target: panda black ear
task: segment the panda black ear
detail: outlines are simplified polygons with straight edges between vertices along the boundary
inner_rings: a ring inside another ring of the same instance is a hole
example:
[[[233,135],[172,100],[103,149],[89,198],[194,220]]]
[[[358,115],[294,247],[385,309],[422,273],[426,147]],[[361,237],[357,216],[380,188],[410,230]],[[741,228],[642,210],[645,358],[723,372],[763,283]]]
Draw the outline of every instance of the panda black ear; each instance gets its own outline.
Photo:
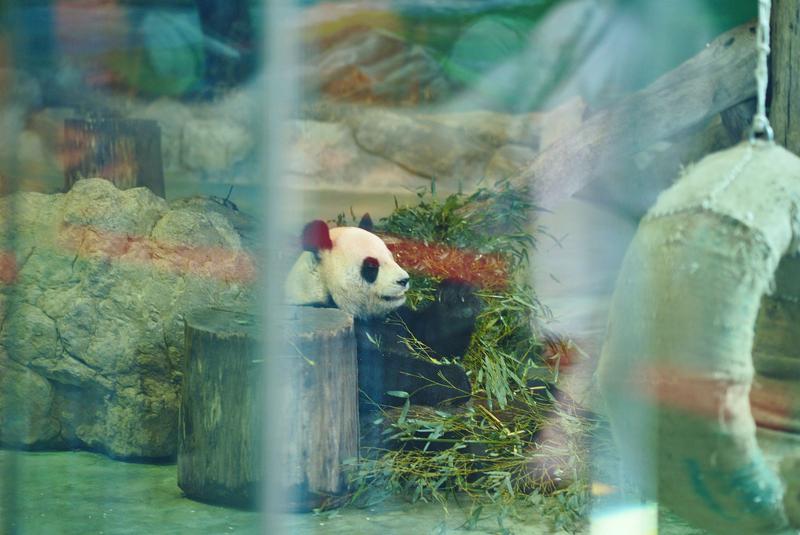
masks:
[[[304,250],[317,253],[321,250],[332,249],[332,242],[328,225],[323,220],[316,220],[309,223],[304,227],[302,235],[302,246]]]
[[[371,232],[374,230],[374,226],[373,221],[369,213],[365,213],[361,219],[359,223],[358,227],[364,230]]]

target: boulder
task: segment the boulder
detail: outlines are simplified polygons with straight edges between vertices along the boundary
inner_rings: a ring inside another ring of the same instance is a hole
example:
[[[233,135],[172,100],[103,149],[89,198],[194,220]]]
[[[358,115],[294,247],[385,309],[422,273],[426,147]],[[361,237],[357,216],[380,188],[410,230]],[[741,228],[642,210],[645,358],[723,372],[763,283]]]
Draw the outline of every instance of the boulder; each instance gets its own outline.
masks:
[[[510,114],[484,110],[449,112],[419,115],[420,117],[448,127],[469,132],[482,142],[495,147],[507,144],[523,145],[535,149],[539,147],[543,129],[550,118],[547,113],[537,112],[518,114]]]
[[[181,161],[186,168],[193,171],[215,172],[227,169],[251,156],[255,143],[255,137],[251,131],[234,121],[226,121],[219,119],[192,119],[184,124],[181,146]]]
[[[528,147],[517,145],[504,145],[495,152],[488,164],[486,168],[486,177],[491,183],[507,179],[520,171],[523,167],[534,159],[538,153]]]
[[[184,125],[193,119],[192,110],[187,106],[177,101],[166,98],[161,98],[149,104],[136,114],[136,118],[157,120],[161,130],[162,159],[165,170],[170,171],[180,170],[181,161],[181,150]]]
[[[25,131],[28,115],[31,110],[41,105],[42,97],[41,87],[37,80],[25,72],[18,69],[0,68],[0,129],[3,133],[3,141],[0,145],[0,195],[12,189],[11,184],[17,185],[20,177],[19,168],[30,163],[26,158],[41,149],[35,145],[37,140],[27,135],[25,140],[19,140]],[[25,151],[21,155],[20,150]]]
[[[340,123],[316,121],[292,121],[288,155],[286,164],[287,172],[296,178],[290,182],[296,186],[321,189],[330,188],[350,190],[359,189],[394,191],[424,187],[429,184],[428,180],[411,172],[394,162],[364,150],[357,144],[352,133],[346,124]]]
[[[417,104],[438,101],[452,93],[452,87],[444,75],[436,58],[424,47],[407,42],[399,36],[388,31],[355,26],[324,38],[313,40],[304,51],[306,65],[302,72],[301,85],[311,92],[315,91],[335,100],[372,104],[397,105]]]
[[[305,114],[315,120],[295,121],[288,168],[313,185],[323,187],[361,186],[386,188],[388,184],[400,184],[407,188],[425,184],[422,179],[435,179],[445,190],[472,189],[478,185],[490,185],[495,181],[516,174],[537,155],[539,150],[560,137],[569,135],[582,124],[586,106],[581,99],[573,99],[552,110],[514,115],[489,111],[419,113],[381,108],[359,108],[354,106],[326,103],[305,107]],[[369,173],[368,168],[381,171]]]
[[[50,415],[54,396],[52,384],[40,375],[10,359],[5,355],[0,355],[0,362],[0,398],[0,427],[3,433],[4,445],[15,447],[24,446],[35,447],[46,444],[56,438],[60,431],[58,421]],[[27,410],[21,411],[13,409],[24,405]]]
[[[187,104],[173,98],[163,97],[147,104],[136,103],[126,113],[132,118],[157,120],[161,129],[162,137],[162,157],[165,168],[169,173],[184,170],[218,171],[254,155],[255,142],[257,138],[261,111],[259,101],[258,84],[253,84],[209,102]]]
[[[385,158],[420,176],[437,179],[446,184],[473,184],[483,177],[484,169],[495,148],[467,129],[453,127],[421,117],[414,117],[408,114],[396,113],[388,110],[372,109],[351,116],[350,120],[356,142],[362,149]]]
[[[218,204],[215,211],[203,209],[202,204],[172,208],[144,187],[121,191],[102,178],[79,181],[67,194],[18,193],[0,199],[0,215],[15,219],[0,221],[0,243],[13,245],[3,253],[12,256],[15,272],[0,283],[0,446],[40,448],[91,448],[119,458],[164,458],[176,452],[177,411],[184,340],[183,316],[192,311],[212,307],[246,311],[251,305],[255,275],[253,255],[247,251],[224,210],[234,211]]]

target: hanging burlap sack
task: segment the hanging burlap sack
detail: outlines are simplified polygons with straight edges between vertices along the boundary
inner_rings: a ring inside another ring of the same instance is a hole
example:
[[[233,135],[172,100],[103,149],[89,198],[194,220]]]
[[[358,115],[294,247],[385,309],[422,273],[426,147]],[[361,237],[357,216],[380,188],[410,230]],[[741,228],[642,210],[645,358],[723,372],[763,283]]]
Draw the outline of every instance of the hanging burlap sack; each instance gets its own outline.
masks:
[[[649,495],[693,523],[717,533],[763,533],[783,529],[787,524],[783,482],[766,464],[758,444],[749,398],[754,376],[753,340],[759,338],[756,355],[760,365],[782,375],[781,380],[795,390],[800,381],[798,309],[780,308],[778,320],[770,303],[783,303],[781,291],[797,291],[800,277],[796,255],[800,246],[800,158],[775,145],[760,142],[743,144],[703,159],[662,196],[642,222],[623,263],[611,309],[608,332],[601,359],[599,377],[615,438],[627,467]],[[762,298],[769,293],[769,302],[762,307]]]

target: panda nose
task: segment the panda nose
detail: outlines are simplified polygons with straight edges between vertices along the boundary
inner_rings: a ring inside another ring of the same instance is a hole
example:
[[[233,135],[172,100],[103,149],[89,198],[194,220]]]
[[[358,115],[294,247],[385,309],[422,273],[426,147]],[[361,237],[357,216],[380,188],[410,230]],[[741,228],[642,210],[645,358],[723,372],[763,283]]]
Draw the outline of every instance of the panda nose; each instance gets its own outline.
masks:
[[[410,280],[409,277],[404,278],[400,279],[399,279],[395,282],[399,285],[405,288],[406,287],[408,287],[409,281]]]

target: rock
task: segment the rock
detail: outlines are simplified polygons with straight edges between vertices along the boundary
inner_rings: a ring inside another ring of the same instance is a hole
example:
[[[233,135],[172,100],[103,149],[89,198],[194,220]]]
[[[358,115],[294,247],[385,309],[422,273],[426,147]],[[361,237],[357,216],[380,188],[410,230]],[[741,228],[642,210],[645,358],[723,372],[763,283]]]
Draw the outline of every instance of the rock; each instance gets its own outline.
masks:
[[[53,107],[36,110],[18,117],[22,128],[12,132],[8,124],[3,125],[4,142],[0,148],[0,161],[6,161],[7,157],[2,154],[8,150],[13,150],[15,161],[12,176],[17,177],[16,190],[50,192],[62,191],[64,187],[64,163],[74,160],[77,155],[65,150],[64,137],[64,120],[76,118],[72,108]],[[3,112],[0,111],[0,123],[3,123]]]
[[[147,188],[135,188],[124,195],[120,195],[116,187],[109,181],[101,179],[79,180],[64,198],[63,213],[63,222],[71,225],[93,227],[105,231],[135,236],[147,235],[153,227],[164,215],[167,209],[166,201],[153,195]]]
[[[244,311],[250,307],[255,268],[252,255],[242,247],[239,235],[223,213],[203,209],[202,205],[173,209],[144,187],[121,191],[103,179],[80,180],[67,194],[19,193],[0,199],[0,215],[8,214],[11,203],[15,208],[14,247],[17,269],[15,286],[0,285],[0,385],[12,393],[0,397],[0,445],[51,448],[89,447],[122,458],[163,458],[175,454],[180,365],[184,347],[183,317],[191,311],[213,307]],[[5,225],[0,225],[0,242],[4,237]]]
[[[17,179],[21,177],[19,162],[20,158],[20,137],[25,131],[28,115],[32,109],[41,105],[41,88],[37,80],[20,70],[0,68],[0,114],[0,129],[3,133],[3,141],[0,145],[0,178],[4,179],[0,185],[0,194],[11,189],[6,182],[10,179]],[[37,147],[31,147],[31,142],[28,138],[25,149],[29,152],[36,151]]]
[[[383,157],[423,177],[434,178],[450,185],[473,184],[482,178],[485,166],[494,152],[494,148],[466,129],[455,128],[421,118],[384,110],[373,109],[351,116],[350,120],[356,141],[364,150]]]
[[[483,142],[494,147],[498,147],[507,144],[523,145],[532,148],[537,148],[540,144],[541,133],[548,118],[546,113],[535,112],[515,115],[490,111],[481,110],[459,112],[441,113],[419,116],[444,126],[466,131],[475,136]]]
[[[164,215],[155,226],[152,231],[152,237],[162,244],[176,247],[190,246],[236,250],[241,250],[241,242],[240,237],[231,224],[224,216],[214,212],[202,212],[190,209],[173,209]]]
[[[188,104],[172,98],[164,97],[146,105],[136,104],[125,114],[131,118],[157,120],[162,131],[162,154],[165,170],[169,172],[192,171],[218,172],[239,164],[244,160],[255,160],[255,141],[258,137],[261,119],[264,79],[256,77],[254,81],[231,90],[210,101],[199,101]]]
[[[315,187],[384,187],[398,185],[407,188],[423,183],[421,179],[436,179],[439,185],[451,190],[471,189],[478,185],[508,177],[533,159],[540,147],[571,133],[581,125],[586,104],[577,97],[550,111],[512,115],[487,111],[454,112],[418,114],[375,108],[367,109],[346,105],[327,103],[306,107],[305,112],[317,121],[295,121],[288,167],[293,174],[301,175],[306,184]]]
[[[161,129],[162,162],[166,171],[172,171],[180,168],[181,161],[181,147],[183,136],[184,125],[190,122],[193,117],[191,110],[186,106],[177,101],[165,98],[161,98],[153,102],[136,114],[137,118],[157,120]]]
[[[14,244],[16,254],[24,259],[35,247],[53,247],[59,224],[59,216],[63,207],[64,195],[49,195],[33,192],[28,193],[0,197],[0,244]],[[13,219],[7,219],[13,213]]]
[[[451,87],[444,76],[437,60],[423,47],[408,43],[390,32],[360,27],[355,27],[314,43],[308,47],[302,82],[303,87],[318,91],[337,100],[365,103],[378,103],[390,105],[432,102],[451,94]]]
[[[0,129],[3,133],[3,143],[0,143],[0,174],[9,177],[17,177],[16,166],[19,137],[24,130],[25,118],[26,110],[21,106],[14,103],[0,107]]]
[[[213,197],[195,196],[175,200],[170,202],[170,208],[177,210],[193,210],[202,213],[212,212],[222,215],[233,226],[247,250],[256,250],[258,235],[258,221],[253,217],[239,210],[235,204],[220,197]]]
[[[48,151],[55,156],[58,152],[63,143],[64,120],[76,118],[75,111],[73,108],[60,107],[50,107],[35,111],[28,116],[28,129],[38,135],[42,140]]]
[[[350,191],[360,189],[393,191],[427,186],[428,182],[425,178],[415,175],[397,164],[363,150],[357,145],[348,126],[342,123],[334,123],[315,121],[294,121],[290,123],[291,133],[287,162],[287,172],[295,177],[291,184],[304,188],[326,188],[344,189]]]
[[[545,118],[541,132],[541,144],[540,149],[545,149],[555,141],[564,136],[570,135],[579,129],[583,122],[583,117],[586,110],[586,103],[580,97],[575,97],[544,114]]]
[[[58,420],[51,416],[54,397],[51,383],[31,370],[9,359],[4,355],[0,355],[0,417],[0,428],[3,434],[3,443],[8,446],[33,448],[43,446],[57,437],[59,430]]]
[[[64,172],[62,162],[65,156],[62,152],[63,144],[64,119],[73,117],[72,109],[60,108],[45,108],[20,117],[20,124],[25,124],[26,128],[15,133],[3,127],[9,141],[0,151],[8,150],[13,151],[12,160],[0,155],[0,159],[12,163],[12,167],[6,166],[3,170],[7,176],[14,177],[14,188],[18,190],[48,192],[58,192],[64,188]]]
[[[469,85],[490,74],[498,66],[516,57],[524,50],[529,32],[534,24],[533,20],[522,17],[511,17],[500,15],[489,15],[480,17],[464,29],[452,46],[446,65],[447,72],[452,78],[464,84]],[[505,87],[506,92],[513,89]]]
[[[263,75],[255,78],[251,82],[226,92],[222,97],[206,103],[196,105],[193,109],[196,117],[202,118],[231,121],[242,126],[250,131],[253,136],[257,136],[262,123],[264,89],[267,82]]]
[[[485,173],[486,179],[492,183],[509,178],[517,173],[527,164],[535,158],[537,152],[527,147],[516,145],[504,145],[495,152],[487,166]]]
[[[186,168],[193,171],[215,172],[225,170],[242,161],[251,154],[255,145],[255,137],[252,132],[235,122],[216,119],[193,119],[185,123],[181,145],[181,161]]]
[[[18,185],[19,189],[48,191],[55,191],[57,187],[63,187],[63,169],[56,157],[57,153],[50,150],[50,147],[46,146],[40,135],[31,130],[25,130],[19,134],[17,152],[16,175],[20,180]],[[27,178],[32,176],[34,180]]]

